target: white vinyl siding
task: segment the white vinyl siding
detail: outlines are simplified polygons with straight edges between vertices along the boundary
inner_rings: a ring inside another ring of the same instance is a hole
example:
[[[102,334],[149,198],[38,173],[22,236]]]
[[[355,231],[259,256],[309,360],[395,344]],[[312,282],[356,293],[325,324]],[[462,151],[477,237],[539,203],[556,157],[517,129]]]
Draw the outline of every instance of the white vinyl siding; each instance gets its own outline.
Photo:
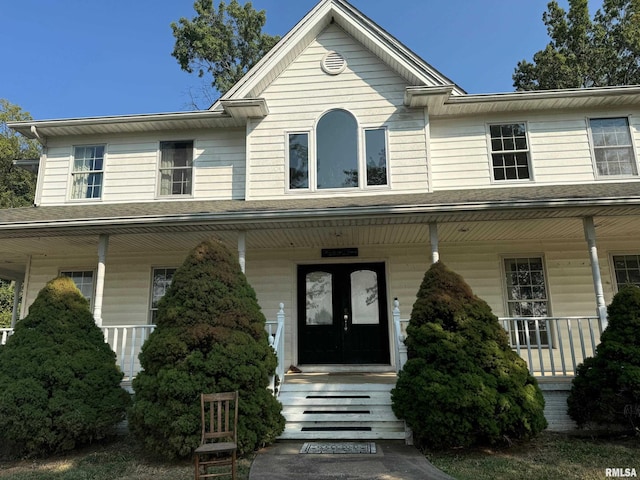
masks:
[[[69,179],[73,157],[73,144],[108,144],[108,161],[104,165],[102,203],[127,202],[142,202],[155,200],[159,191],[159,146],[161,141],[176,141],[184,139],[184,133],[164,134],[155,134],[114,136],[53,138],[49,139],[46,160],[42,177],[41,205],[60,205],[68,202],[71,195],[71,183]],[[194,138],[193,161],[194,166],[193,191],[189,198],[218,200],[243,199],[245,191],[246,152],[245,129],[221,129],[202,131],[189,131],[189,137]],[[83,201],[78,198],[74,203]]]
[[[525,116],[528,134],[530,162],[536,185],[594,183],[597,177],[593,160],[589,136],[589,123],[583,112],[575,113],[537,113]],[[459,118],[451,119],[431,118],[430,123],[432,183],[435,190],[496,187],[501,183],[492,181],[491,163],[486,160],[491,157],[491,150],[486,139],[486,128],[481,120],[485,120],[490,124],[505,124],[523,121],[523,115],[480,119],[476,118]],[[640,136],[637,132],[637,119],[629,116],[632,135],[636,135],[635,141],[640,140]]]
[[[286,159],[288,147],[286,134],[290,132],[313,131],[318,121],[325,112],[338,108],[346,110],[354,115],[360,128],[359,150],[364,148],[364,130],[386,127],[387,131],[389,192],[428,191],[428,177],[424,112],[420,109],[409,109],[404,106],[404,93],[407,82],[349,36],[337,26],[329,26],[299,56],[260,96],[267,100],[270,113],[265,119],[252,123],[248,140],[250,177],[247,192],[251,199],[281,198],[293,194],[304,196],[306,192],[290,192],[288,188]],[[322,57],[329,51],[337,51],[346,57],[348,65],[344,72],[333,76],[323,72],[321,66]],[[365,188],[343,194],[370,194]],[[332,195],[326,191],[317,194]],[[386,191],[381,188],[376,194]]]

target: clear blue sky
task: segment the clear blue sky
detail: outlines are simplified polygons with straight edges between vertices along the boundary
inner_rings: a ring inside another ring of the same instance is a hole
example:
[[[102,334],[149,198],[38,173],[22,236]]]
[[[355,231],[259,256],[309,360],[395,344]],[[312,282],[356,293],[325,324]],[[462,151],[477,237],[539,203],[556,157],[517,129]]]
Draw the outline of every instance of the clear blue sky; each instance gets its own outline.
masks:
[[[66,118],[191,110],[189,91],[201,89],[202,79],[181,71],[171,54],[174,39],[169,24],[181,17],[193,17],[193,0],[0,0],[0,13],[3,50],[0,73],[0,97],[19,105],[37,119]],[[541,17],[546,8],[547,0],[351,0],[352,4],[441,72],[470,93],[491,93],[512,91],[512,73],[519,59],[529,59],[549,41]],[[254,8],[267,11],[266,33],[283,35],[316,4],[318,0],[253,0]],[[594,10],[601,5],[601,0],[590,0],[590,8]],[[568,0],[560,0],[565,8]]]

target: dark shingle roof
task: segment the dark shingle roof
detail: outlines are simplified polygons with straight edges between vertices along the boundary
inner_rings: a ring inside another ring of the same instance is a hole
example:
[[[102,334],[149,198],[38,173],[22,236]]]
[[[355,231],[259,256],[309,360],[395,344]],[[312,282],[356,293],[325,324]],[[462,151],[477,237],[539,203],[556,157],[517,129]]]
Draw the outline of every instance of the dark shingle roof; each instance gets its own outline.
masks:
[[[238,219],[253,218],[257,223],[261,220],[289,220],[311,216],[319,217],[409,213],[439,213],[536,209],[546,209],[597,206],[619,207],[640,206],[640,181],[620,183],[604,183],[573,185],[533,186],[439,191],[430,193],[373,195],[359,195],[339,197],[253,201],[235,200],[214,201],[210,200],[181,200],[134,203],[100,203],[84,205],[45,206],[0,210],[0,231],[37,228],[58,228],[73,225],[85,224],[93,226],[127,224],[154,224],[202,221],[218,221],[231,222]]]

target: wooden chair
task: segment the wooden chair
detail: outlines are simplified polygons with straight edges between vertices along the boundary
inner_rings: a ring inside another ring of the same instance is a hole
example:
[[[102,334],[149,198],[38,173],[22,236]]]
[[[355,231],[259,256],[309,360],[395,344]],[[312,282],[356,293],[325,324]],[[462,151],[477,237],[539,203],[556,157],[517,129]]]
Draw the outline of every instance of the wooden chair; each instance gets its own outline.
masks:
[[[202,429],[201,444],[195,451],[195,480],[231,475],[232,479],[236,479],[237,424],[238,418],[238,391],[214,394],[201,394],[201,413]],[[219,467],[230,466],[230,471]],[[213,472],[209,472],[210,467],[214,467]]]

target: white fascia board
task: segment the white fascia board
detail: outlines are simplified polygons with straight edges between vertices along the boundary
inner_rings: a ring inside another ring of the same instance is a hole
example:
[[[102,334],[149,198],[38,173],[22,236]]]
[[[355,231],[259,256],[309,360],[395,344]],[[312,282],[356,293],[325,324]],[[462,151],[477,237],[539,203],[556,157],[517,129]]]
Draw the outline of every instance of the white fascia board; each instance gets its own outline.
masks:
[[[35,139],[36,135],[33,131],[32,127],[39,129],[53,127],[74,127],[136,123],[148,122],[181,121],[198,120],[210,118],[220,118],[231,117],[223,112],[213,112],[206,110],[201,111],[178,112],[113,116],[72,118],[66,119],[38,120],[11,122],[6,123],[8,127],[20,133],[25,137]]]
[[[427,85],[431,83],[446,85],[453,85],[452,93],[455,95],[464,95],[467,93],[457,85],[450,79],[438,71],[396,38],[381,27],[375,22],[344,0],[335,0],[335,4],[339,6],[343,9],[343,19],[353,24],[371,41],[377,45],[390,56],[395,58],[409,71]]]
[[[222,107],[222,101],[234,98],[244,98],[255,87],[269,70],[282,61],[293,48],[293,46],[303,39],[313,27],[317,25],[332,9],[332,0],[325,0],[318,4],[306,15],[252,68],[246,73],[244,77],[210,107],[210,111],[219,111]]]
[[[492,103],[507,102],[550,99],[554,100],[561,99],[570,99],[596,97],[602,98],[625,95],[640,95],[640,86],[634,85],[629,86],[619,86],[588,88],[527,91],[486,94],[478,94],[459,96],[451,96],[446,103],[450,105],[460,105],[472,103]]]

